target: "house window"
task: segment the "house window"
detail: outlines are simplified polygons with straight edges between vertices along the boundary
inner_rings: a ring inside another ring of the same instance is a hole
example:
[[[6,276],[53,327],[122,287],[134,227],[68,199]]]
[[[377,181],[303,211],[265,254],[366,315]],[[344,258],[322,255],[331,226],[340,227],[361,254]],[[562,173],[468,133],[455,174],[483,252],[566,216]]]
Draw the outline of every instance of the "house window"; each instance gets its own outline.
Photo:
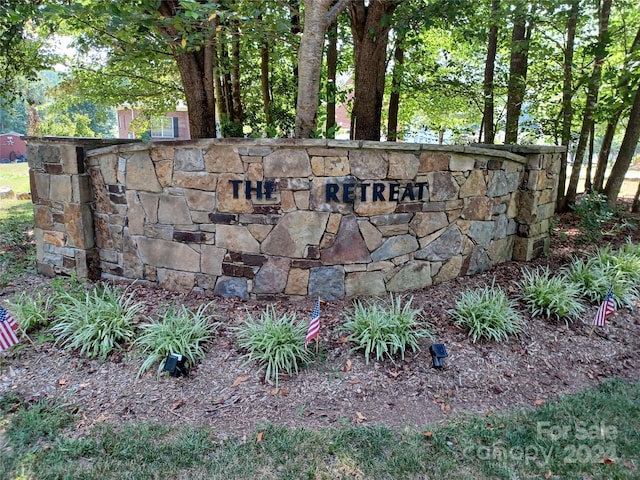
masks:
[[[170,138],[174,138],[178,137],[178,117],[164,117],[162,118],[152,119],[150,125],[151,133],[151,137]]]

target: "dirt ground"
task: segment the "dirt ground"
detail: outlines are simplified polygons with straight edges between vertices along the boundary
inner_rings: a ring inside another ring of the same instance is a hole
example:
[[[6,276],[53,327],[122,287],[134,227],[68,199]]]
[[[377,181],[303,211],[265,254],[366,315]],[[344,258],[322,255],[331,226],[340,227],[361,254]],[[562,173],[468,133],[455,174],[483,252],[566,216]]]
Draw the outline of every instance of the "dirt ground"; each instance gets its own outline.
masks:
[[[479,341],[473,344],[465,332],[454,326],[449,312],[463,291],[495,282],[515,297],[521,268],[547,264],[554,272],[576,255],[595,249],[595,243],[580,242],[574,215],[562,215],[553,234],[550,255],[527,264],[514,262],[498,266],[482,274],[465,277],[413,292],[413,306],[421,309],[423,317],[435,331],[435,342],[445,344],[449,354],[444,368],[434,370],[429,352],[430,340],[421,341],[421,350],[401,360],[365,363],[362,353],[351,352],[341,327],[351,300],[321,304],[321,346],[319,360],[296,376],[281,378],[279,388],[265,382],[255,363],[246,364],[227,327],[241,323],[248,312],[259,314],[264,308],[264,303],[215,298],[221,327],[207,348],[207,357],[189,372],[188,377],[174,378],[165,375],[157,379],[154,372],[136,378],[142,360],[132,352],[119,352],[103,362],[63,351],[51,342],[28,344],[19,351],[0,352],[0,397],[10,391],[31,401],[47,397],[78,405],[79,434],[95,423],[144,421],[207,426],[223,437],[249,435],[266,422],[294,426],[317,427],[353,424],[418,428],[427,423],[445,421],[456,414],[497,412],[514,407],[534,407],[562,395],[572,394],[612,376],[640,380],[640,316],[637,309],[617,311],[605,327],[592,331],[590,324],[598,307],[589,305],[582,321],[566,324],[528,316],[526,331],[504,343]],[[156,311],[159,304],[178,301],[192,308],[212,299],[133,286],[137,299],[146,303],[148,315]],[[48,291],[50,279],[27,274],[0,290],[0,300],[9,299],[19,292]],[[300,321],[309,321],[314,300],[301,301],[279,301],[274,305],[278,311],[296,312]],[[637,226],[597,243],[618,246],[630,236],[635,243],[640,242],[640,230]]]

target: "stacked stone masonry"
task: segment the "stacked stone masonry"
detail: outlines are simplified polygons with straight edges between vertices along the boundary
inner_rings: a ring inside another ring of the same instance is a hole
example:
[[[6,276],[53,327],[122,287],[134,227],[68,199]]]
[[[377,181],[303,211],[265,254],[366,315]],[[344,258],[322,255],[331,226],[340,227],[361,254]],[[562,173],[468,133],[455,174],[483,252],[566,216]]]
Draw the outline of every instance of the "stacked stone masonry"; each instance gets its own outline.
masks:
[[[561,149],[552,147],[466,147],[323,140],[204,140],[184,142],[128,143],[105,147],[103,143],[81,139],[30,138],[29,151],[32,197],[34,204],[38,270],[47,275],[76,273],[79,277],[137,280],[167,289],[245,298],[320,297],[329,300],[362,295],[382,295],[422,288],[460,276],[481,272],[502,261],[531,259],[548,249],[550,220],[554,212]]]

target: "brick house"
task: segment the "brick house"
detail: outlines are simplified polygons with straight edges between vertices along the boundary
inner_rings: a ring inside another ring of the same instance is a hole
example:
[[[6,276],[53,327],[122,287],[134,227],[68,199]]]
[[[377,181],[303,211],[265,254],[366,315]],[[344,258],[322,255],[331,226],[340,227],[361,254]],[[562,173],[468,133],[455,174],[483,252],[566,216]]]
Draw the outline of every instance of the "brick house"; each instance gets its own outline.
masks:
[[[175,111],[167,112],[165,116],[152,118],[149,132],[152,140],[156,141],[161,140],[185,140],[190,139],[190,134],[188,118],[188,112],[184,109],[178,109]],[[139,110],[120,106],[117,110],[118,126],[118,138],[125,138],[132,139],[136,138],[135,134],[130,131],[131,123],[142,114]]]
[[[26,158],[27,145],[22,138],[23,135],[15,132],[7,132],[9,133],[0,134],[0,163],[6,163],[23,160]]]

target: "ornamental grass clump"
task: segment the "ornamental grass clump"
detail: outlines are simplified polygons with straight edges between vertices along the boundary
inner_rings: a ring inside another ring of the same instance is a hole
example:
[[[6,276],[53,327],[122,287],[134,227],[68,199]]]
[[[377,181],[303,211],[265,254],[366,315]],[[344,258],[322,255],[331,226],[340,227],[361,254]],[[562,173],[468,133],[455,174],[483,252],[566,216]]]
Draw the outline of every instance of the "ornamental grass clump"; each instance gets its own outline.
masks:
[[[311,352],[304,347],[305,339],[308,325],[303,322],[297,322],[295,313],[278,315],[273,306],[268,306],[264,312],[256,319],[249,313],[245,324],[232,329],[235,334],[238,346],[248,352],[243,356],[247,359],[245,365],[255,360],[259,365],[260,370],[265,370],[265,380],[274,379],[277,387],[280,373],[293,374],[298,372],[300,367],[309,364],[312,358]]]
[[[116,289],[107,285],[102,288],[94,288],[86,292],[81,296],[76,293],[60,293],[56,298],[57,303],[53,312],[54,320],[50,329],[51,333],[56,337],[56,342],[69,349],[79,349],[81,354],[104,359],[115,349],[120,348],[133,339],[138,315],[142,310],[142,304],[133,300],[133,294],[121,293]]]
[[[51,312],[51,301],[49,297],[39,293],[32,296],[23,292],[19,295],[15,295],[13,300],[7,302],[18,324],[23,331],[28,333],[42,329],[49,325],[49,316]]]
[[[627,307],[632,308],[640,296],[639,272],[640,266],[635,255],[627,251],[614,252],[608,247],[604,247],[597,250],[595,254],[583,259],[574,259],[565,270],[566,275],[577,287],[581,295],[589,302],[596,305],[602,302],[609,289],[613,289],[614,302],[617,308]]]
[[[584,311],[584,307],[579,300],[580,293],[578,287],[572,283],[563,275],[552,276],[547,267],[534,270],[525,269],[522,273],[522,281],[517,284],[518,288],[521,292],[520,297],[526,307],[533,316],[542,315],[548,318],[554,317],[559,320],[570,321],[578,318]]]
[[[138,372],[138,377],[150,369],[152,365],[158,363],[157,376],[163,371],[166,358],[171,354],[181,354],[190,366],[195,365],[198,360],[205,357],[204,346],[212,337],[219,324],[213,321],[216,317],[212,302],[200,306],[194,313],[183,305],[178,307],[171,305],[160,319],[152,319],[147,323],[140,326],[141,333],[133,344],[140,349],[142,354],[147,355]]]
[[[454,318],[456,325],[468,329],[468,332],[474,343],[481,338],[498,341],[507,340],[511,335],[515,335],[523,330],[525,324],[524,320],[515,309],[515,302],[509,299],[502,289],[493,287],[462,292],[461,299],[457,301],[454,309],[449,312]]]
[[[388,304],[379,299],[364,303],[355,300],[352,310],[345,314],[347,320],[344,327],[349,334],[347,339],[355,344],[354,350],[363,350],[365,358],[367,364],[372,356],[378,361],[387,355],[390,359],[399,354],[403,360],[406,350],[410,349],[414,352],[419,350],[419,339],[425,337],[433,337],[431,331],[425,327],[421,328],[417,318],[419,314],[419,310],[411,308],[413,296],[403,303],[404,297],[392,295]]]

